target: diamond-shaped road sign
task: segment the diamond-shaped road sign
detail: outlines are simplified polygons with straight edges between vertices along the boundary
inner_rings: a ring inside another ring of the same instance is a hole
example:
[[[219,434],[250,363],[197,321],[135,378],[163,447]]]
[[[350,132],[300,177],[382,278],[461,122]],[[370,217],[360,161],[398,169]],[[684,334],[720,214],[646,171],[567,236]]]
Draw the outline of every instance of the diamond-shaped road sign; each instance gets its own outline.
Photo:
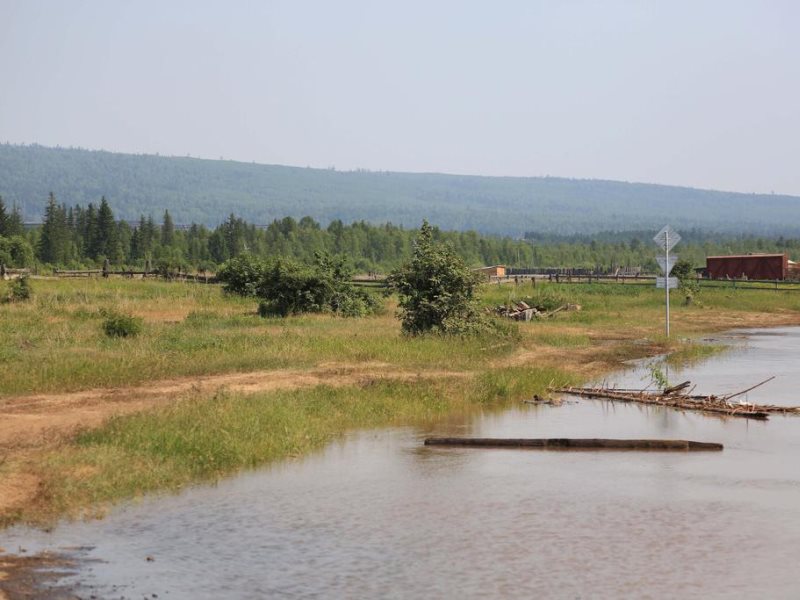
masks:
[[[678,279],[675,277],[656,277],[656,287],[663,290],[667,285],[669,289],[676,289],[678,286]]]
[[[675,255],[670,255],[667,263],[667,259],[663,256],[657,256],[656,259],[662,271],[665,275],[669,275],[676,262],[678,257]]]
[[[656,244],[663,250],[667,252],[671,250],[681,239],[680,235],[667,224],[653,239]]]

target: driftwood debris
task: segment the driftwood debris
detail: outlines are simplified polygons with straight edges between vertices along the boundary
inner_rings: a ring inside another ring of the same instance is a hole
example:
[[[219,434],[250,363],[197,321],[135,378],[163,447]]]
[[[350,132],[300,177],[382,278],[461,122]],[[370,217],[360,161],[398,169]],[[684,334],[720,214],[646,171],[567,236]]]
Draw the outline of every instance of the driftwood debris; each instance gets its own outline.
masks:
[[[537,394],[534,394],[533,398],[529,399],[524,399],[522,402],[526,404],[541,405],[559,406],[563,403],[563,399],[561,398],[546,397],[546,398],[538,396]]]
[[[724,445],[717,443],[701,442],[682,440],[654,439],[628,439],[564,438],[536,439],[474,438],[427,438],[424,445],[494,448],[524,448],[566,450],[647,450],[670,451],[721,451]]]
[[[532,306],[523,300],[506,305],[499,305],[495,307],[487,307],[486,312],[514,320],[529,321],[533,319],[544,319],[549,318],[562,311],[580,311],[582,307],[577,304],[565,304],[552,310],[548,310],[541,306]]]
[[[714,413],[746,418],[766,420],[771,413],[800,415],[800,407],[795,407],[772,405],[763,405],[740,401],[732,402],[731,400],[748,392],[774,379],[773,377],[742,391],[725,395],[694,395],[683,392],[692,385],[689,381],[658,392],[643,390],[620,389],[603,387],[570,387],[550,388],[550,392],[567,394],[590,398],[600,398],[614,401],[631,402],[669,407],[680,409]]]

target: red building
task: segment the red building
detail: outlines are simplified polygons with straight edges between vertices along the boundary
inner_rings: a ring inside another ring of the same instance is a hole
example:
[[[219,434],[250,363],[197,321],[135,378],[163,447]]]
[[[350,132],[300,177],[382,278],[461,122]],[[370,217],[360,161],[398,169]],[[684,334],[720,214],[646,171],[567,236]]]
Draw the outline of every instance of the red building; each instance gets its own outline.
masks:
[[[748,254],[744,255],[713,256],[707,257],[706,272],[708,277],[712,279],[784,280],[790,278],[797,273],[796,264],[789,260],[787,254]]]

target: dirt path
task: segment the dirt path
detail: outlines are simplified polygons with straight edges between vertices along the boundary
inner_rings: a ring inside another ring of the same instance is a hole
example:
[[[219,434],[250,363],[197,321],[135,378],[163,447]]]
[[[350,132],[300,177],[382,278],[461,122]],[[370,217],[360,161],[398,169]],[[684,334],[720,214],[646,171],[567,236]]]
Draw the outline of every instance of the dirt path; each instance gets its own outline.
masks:
[[[57,394],[42,394],[11,397],[0,400],[0,463],[33,452],[58,445],[82,429],[97,427],[113,416],[134,413],[191,396],[209,396],[221,390],[246,393],[299,389],[323,385],[338,387],[362,385],[379,380],[410,381],[424,379],[450,377],[468,377],[470,373],[435,370],[418,371],[400,370],[387,363],[370,362],[361,364],[325,363],[313,369],[299,370],[274,370],[180,378],[164,380],[141,386],[99,389]],[[15,473],[0,479],[0,514],[9,512],[35,496],[40,482],[32,475]]]
[[[221,390],[246,393],[296,389],[324,385],[337,387],[358,385],[377,380],[409,380],[467,375],[457,372],[428,370],[424,371],[400,370],[388,364],[372,362],[359,364],[324,363],[313,369],[297,370],[274,370],[177,378],[134,387],[108,388],[56,394],[26,395],[0,399],[0,455],[18,450],[40,448],[62,441],[79,429],[97,426],[112,416],[136,412],[190,395],[210,395]]]

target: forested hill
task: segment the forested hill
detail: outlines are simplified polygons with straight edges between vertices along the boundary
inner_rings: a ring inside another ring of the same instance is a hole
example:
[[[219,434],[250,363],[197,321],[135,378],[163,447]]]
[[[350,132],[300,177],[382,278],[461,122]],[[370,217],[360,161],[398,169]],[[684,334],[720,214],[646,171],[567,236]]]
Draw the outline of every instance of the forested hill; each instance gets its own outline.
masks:
[[[615,230],[656,230],[668,222],[676,228],[693,228],[726,233],[746,233],[771,236],[800,234],[800,197],[731,193],[647,184],[555,178],[488,177],[380,172],[352,172],[255,164],[229,161],[131,154],[0,144],[0,193],[7,205],[18,204],[26,221],[40,221],[50,191],[66,205],[97,203],[103,194],[116,208],[118,218],[135,221],[141,215],[160,215],[168,208],[176,223],[196,222],[214,226],[232,212],[254,223],[270,223],[274,218],[310,216],[324,224],[335,219],[418,226],[423,217],[445,228],[515,236],[531,231],[567,234]]]

